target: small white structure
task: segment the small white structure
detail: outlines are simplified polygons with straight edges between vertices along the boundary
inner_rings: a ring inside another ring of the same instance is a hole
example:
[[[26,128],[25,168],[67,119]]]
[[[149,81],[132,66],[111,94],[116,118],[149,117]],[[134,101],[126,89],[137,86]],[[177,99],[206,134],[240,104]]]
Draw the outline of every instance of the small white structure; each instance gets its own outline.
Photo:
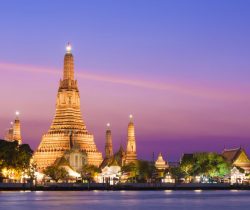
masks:
[[[103,183],[109,183],[110,185],[114,185],[119,178],[121,174],[121,167],[117,165],[112,165],[114,166],[107,166],[102,169],[102,173],[100,174],[98,178],[98,182]]]
[[[162,183],[175,183],[175,179],[173,178],[172,177],[170,173],[167,173],[163,179],[162,178]]]
[[[246,178],[244,173],[240,172],[240,171],[237,167],[233,167],[231,170],[230,175],[231,184],[241,184],[245,178]]]

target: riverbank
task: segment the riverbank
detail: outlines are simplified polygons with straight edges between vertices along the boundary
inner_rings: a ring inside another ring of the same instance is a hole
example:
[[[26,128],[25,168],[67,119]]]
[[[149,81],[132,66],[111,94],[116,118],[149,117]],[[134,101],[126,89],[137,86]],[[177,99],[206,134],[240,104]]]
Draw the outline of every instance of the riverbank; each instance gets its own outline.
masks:
[[[250,185],[241,185],[219,184],[202,184],[198,183],[180,184],[158,184],[136,183],[130,183],[114,185],[115,186],[99,183],[84,184],[68,183],[48,183],[45,185],[30,186],[29,184],[15,183],[0,183],[0,191],[57,191],[86,191],[90,190],[119,191],[125,191],[156,190],[211,190],[250,190]]]

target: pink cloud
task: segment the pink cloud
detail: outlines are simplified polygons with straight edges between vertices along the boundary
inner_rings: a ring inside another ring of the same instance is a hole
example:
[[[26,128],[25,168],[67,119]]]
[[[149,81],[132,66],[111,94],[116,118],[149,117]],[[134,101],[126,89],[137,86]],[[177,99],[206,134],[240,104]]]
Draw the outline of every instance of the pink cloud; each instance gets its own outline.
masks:
[[[247,94],[240,91],[229,91],[224,89],[201,86],[195,86],[194,84],[186,83],[181,82],[174,84],[168,81],[164,82],[158,82],[147,80],[143,80],[135,78],[136,79],[122,77],[111,75],[92,74],[87,71],[76,71],[76,78],[82,78],[88,80],[97,81],[116,84],[148,89],[171,92],[184,95],[188,95],[196,97],[212,99],[221,100],[246,100],[246,98],[250,99]],[[55,75],[59,77],[61,75],[62,71],[58,69],[53,68],[36,66],[23,64],[16,64],[12,63],[0,62],[0,67],[1,71],[9,71],[28,72],[32,73],[49,74]]]

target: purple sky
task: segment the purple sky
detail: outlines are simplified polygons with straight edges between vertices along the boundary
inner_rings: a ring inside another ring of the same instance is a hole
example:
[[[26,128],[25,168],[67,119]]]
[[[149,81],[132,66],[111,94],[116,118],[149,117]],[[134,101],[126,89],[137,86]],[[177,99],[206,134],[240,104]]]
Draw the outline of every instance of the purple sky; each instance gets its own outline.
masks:
[[[94,134],[98,148],[103,151],[104,147],[106,123],[110,121],[113,134],[113,143],[116,150],[122,141],[125,146],[127,125],[129,120],[128,115],[132,112],[135,122],[139,157],[150,159],[153,152],[157,153],[161,151],[168,160],[177,160],[183,152],[206,151],[220,151],[225,147],[243,146],[250,153],[250,29],[250,1],[213,0],[207,1],[151,1],[143,0],[113,1],[109,0],[91,1],[16,1],[1,1],[0,14],[0,38],[1,42],[0,59],[0,136],[2,137],[13,119],[15,111],[19,110],[21,114],[23,140],[35,149],[40,142],[42,134],[48,130],[54,116],[56,97],[59,81],[62,76],[63,58],[65,51],[65,46],[68,41],[72,42],[75,61],[75,69],[80,91],[82,112],[88,130]]]

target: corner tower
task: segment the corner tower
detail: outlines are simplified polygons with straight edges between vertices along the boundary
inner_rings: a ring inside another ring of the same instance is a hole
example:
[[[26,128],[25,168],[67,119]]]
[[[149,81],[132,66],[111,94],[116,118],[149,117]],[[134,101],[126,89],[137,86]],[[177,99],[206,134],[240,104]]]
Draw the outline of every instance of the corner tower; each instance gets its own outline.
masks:
[[[65,153],[71,149],[72,142],[79,147],[80,150],[86,152],[87,156],[87,163],[93,165],[99,166],[102,161],[102,155],[97,149],[96,145],[94,141],[94,136],[87,131],[80,109],[80,96],[78,88],[77,81],[74,77],[74,58],[72,53],[71,46],[68,44],[66,48],[66,52],[64,58],[63,78],[60,81],[56,102],[56,110],[54,118],[52,123],[47,133],[43,135],[41,142],[36,151],[34,155],[34,161],[36,162],[37,166],[40,171],[53,164],[57,159],[62,157]]]
[[[19,146],[21,144],[22,144],[21,130],[21,126],[19,117],[19,113],[17,110],[16,115],[16,116],[13,126],[13,139],[14,141],[18,141]]]
[[[113,151],[112,140],[112,136],[110,128],[110,124],[108,122],[107,126],[106,135],[105,151],[105,158],[111,158],[113,155]]]
[[[5,136],[5,140],[10,141],[17,141],[19,145],[22,144],[21,129],[21,125],[19,117],[19,113],[20,112],[16,111],[16,117],[13,124],[13,122],[11,122],[11,126],[8,130]]]
[[[133,120],[133,116],[131,114],[130,117],[130,121],[128,125],[127,138],[127,146],[126,153],[125,164],[127,164],[131,162],[135,162],[137,160],[136,145],[135,132],[135,128]]]

